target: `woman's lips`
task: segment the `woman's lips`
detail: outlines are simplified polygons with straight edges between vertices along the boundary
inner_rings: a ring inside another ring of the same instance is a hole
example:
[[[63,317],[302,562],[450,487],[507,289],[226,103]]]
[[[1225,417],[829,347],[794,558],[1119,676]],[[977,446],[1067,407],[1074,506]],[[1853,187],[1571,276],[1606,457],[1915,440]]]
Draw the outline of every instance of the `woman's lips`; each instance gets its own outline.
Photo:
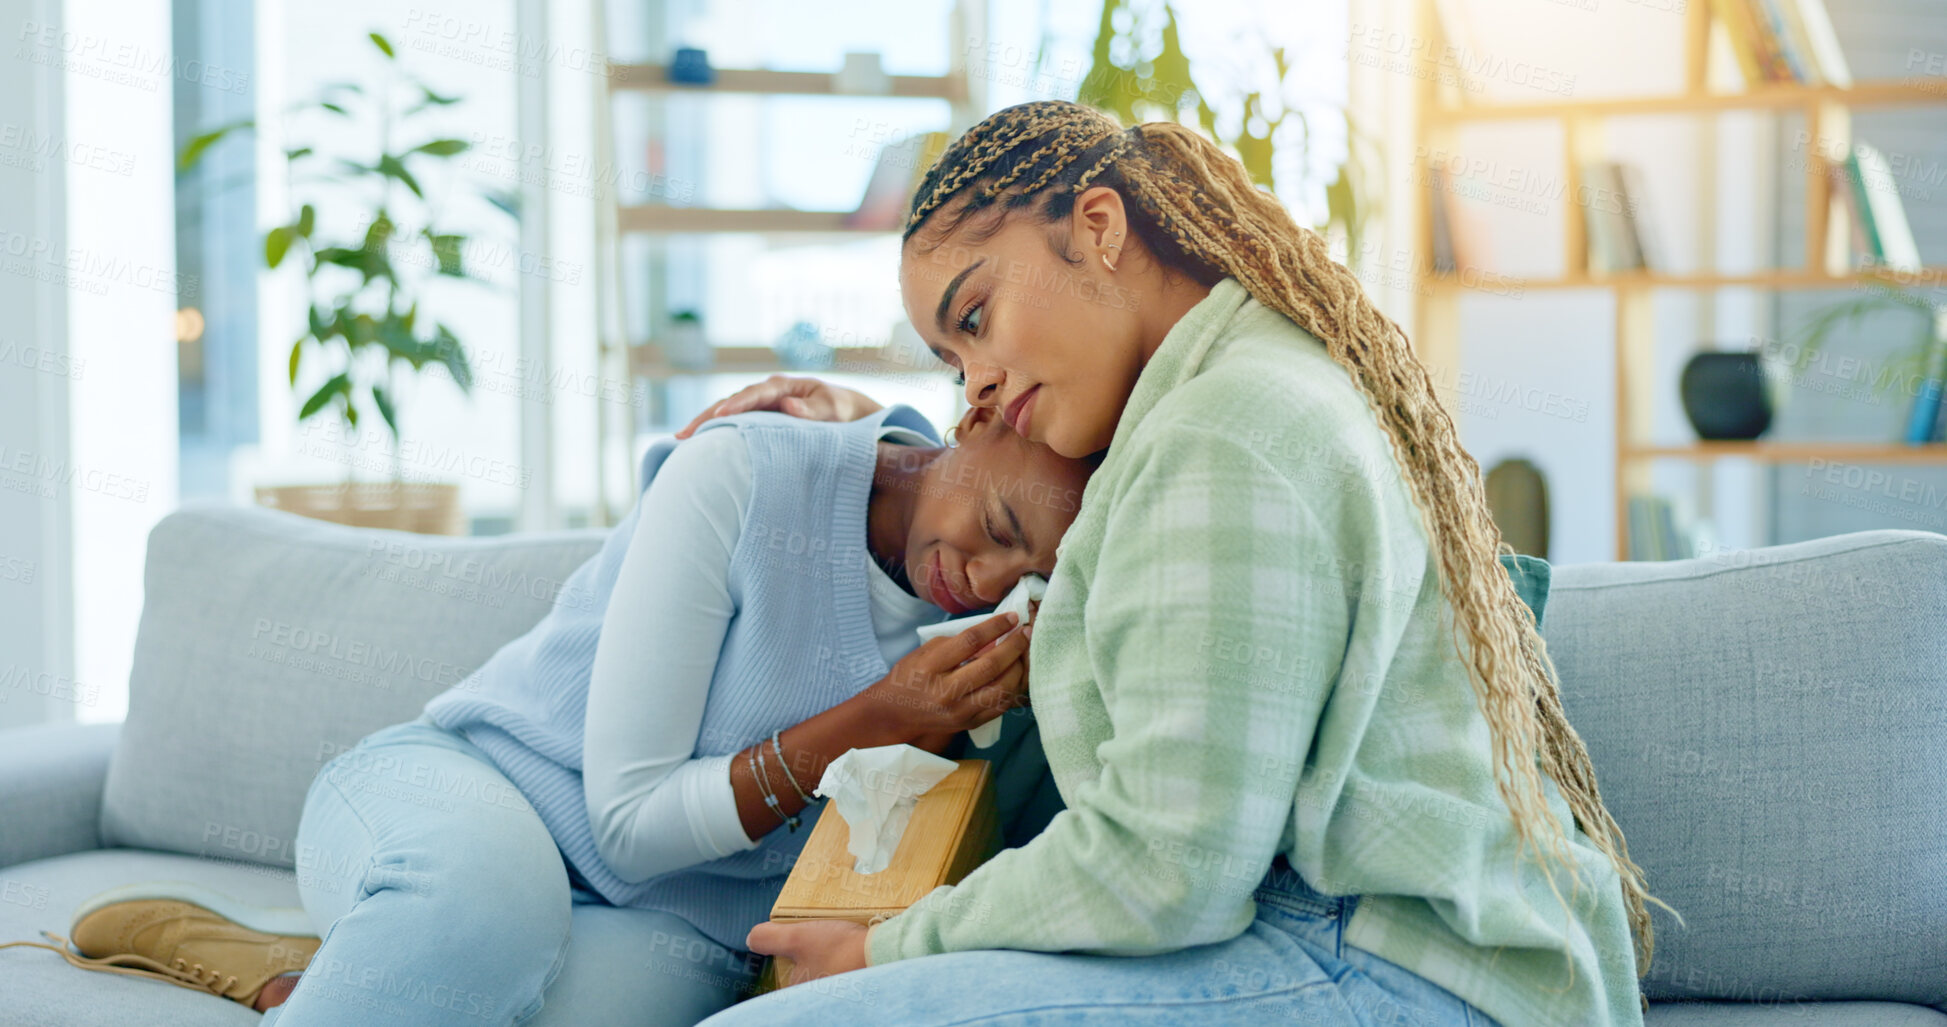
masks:
[[[1016,433],[1026,438],[1031,408],[1041,386],[1037,384],[1015,399],[1004,413],[1004,420]]]
[[[930,558],[926,580],[929,601],[957,617],[970,612],[972,608],[961,602],[947,583],[942,566],[942,559],[937,549]]]

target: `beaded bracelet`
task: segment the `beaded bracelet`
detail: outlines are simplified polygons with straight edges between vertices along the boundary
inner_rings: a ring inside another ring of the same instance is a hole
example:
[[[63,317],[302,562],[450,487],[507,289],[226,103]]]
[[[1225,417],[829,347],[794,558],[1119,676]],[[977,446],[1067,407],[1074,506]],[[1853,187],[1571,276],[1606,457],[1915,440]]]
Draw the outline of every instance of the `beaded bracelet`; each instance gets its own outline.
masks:
[[[814,800],[801,786],[790,769],[781,748],[780,737],[780,731],[774,730],[771,740],[777,760],[793,789],[807,806],[811,805]]]
[[[800,825],[800,819],[794,815],[786,814],[783,810],[781,804],[768,780],[768,776],[764,766],[761,741],[753,747],[755,754],[755,769],[763,797],[767,806],[785,822],[791,832],[795,832]]]

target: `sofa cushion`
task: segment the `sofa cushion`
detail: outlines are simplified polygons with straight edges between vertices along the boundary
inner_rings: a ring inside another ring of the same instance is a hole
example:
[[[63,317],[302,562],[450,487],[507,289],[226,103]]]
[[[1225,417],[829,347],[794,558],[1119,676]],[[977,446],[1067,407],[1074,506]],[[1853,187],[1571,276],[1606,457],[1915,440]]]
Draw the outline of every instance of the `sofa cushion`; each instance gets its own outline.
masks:
[[[1538,628],[1542,625],[1552,579],[1552,567],[1545,559],[1523,554],[1503,554],[1498,558],[1509,574],[1517,594],[1529,608],[1535,618]]]
[[[572,571],[597,551],[606,532],[591,530],[484,538],[455,538],[355,529],[261,508],[198,504],[167,515],[149,535],[143,609],[133,658],[128,715],[104,787],[101,826],[104,843],[288,866],[305,790],[321,765],[379,727],[412,719],[431,696],[460,681],[504,644],[537,624]],[[593,601],[564,593],[559,601]]]
[[[566,1027],[700,1019],[713,1010],[671,1008],[671,1002],[700,1000],[688,990],[661,986],[673,977],[728,974],[729,961],[669,941],[689,934],[671,929],[662,912],[579,904],[573,909],[569,950],[540,1012],[528,1027]],[[298,906],[298,892],[292,872],[249,862],[211,860],[176,854],[123,849],[93,851],[22,864],[0,872],[0,940],[41,940],[40,930],[67,935],[71,911],[83,900],[105,889],[142,881],[185,880],[252,903]],[[94,1027],[105,1024],[139,1024],[149,1027],[261,1023],[260,1015],[235,1002],[160,982],[75,969],[54,954],[37,948],[0,949],[0,1021],[51,1027]]]
[[[1885,529],[1679,562],[1555,566],[1545,638],[1560,674],[1567,712],[1591,753],[1604,796],[1654,894],[1682,914],[1684,926],[1654,907],[1657,944],[1644,986],[1651,999],[1720,999],[1777,1004],[1868,997],[1947,1008],[1947,839],[1939,799],[1947,790],[1947,634],[1939,620],[1947,604],[1947,536]]]
[[[0,885],[13,899],[0,905],[0,941],[45,941],[40,931],[68,936],[72,911],[86,898],[113,887],[148,880],[185,880],[252,903],[295,907],[299,904],[293,873],[253,863],[213,861],[190,856],[130,850],[96,850],[16,865],[0,871]],[[238,1003],[160,982],[76,969],[51,952],[30,948],[0,949],[0,979],[6,980],[4,1014],[7,1022],[63,1027],[105,1024],[142,1024],[151,1027],[259,1023],[262,1016]]]
[[[1653,1003],[1645,1017],[1646,1027],[1776,1027],[1815,1024],[1819,1027],[1947,1027],[1947,1015],[1927,1007],[1902,1003],[1852,1001],[1848,1002],[1763,1002],[1728,1003],[1678,1002]]]

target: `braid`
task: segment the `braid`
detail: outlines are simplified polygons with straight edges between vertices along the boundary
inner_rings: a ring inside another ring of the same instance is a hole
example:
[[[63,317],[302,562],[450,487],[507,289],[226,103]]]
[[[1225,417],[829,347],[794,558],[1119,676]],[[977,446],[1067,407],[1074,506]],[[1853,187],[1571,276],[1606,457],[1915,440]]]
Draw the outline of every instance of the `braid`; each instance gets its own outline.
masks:
[[[1148,123],[1123,131],[1112,117],[1063,101],[1039,101],[1001,110],[961,136],[925,176],[914,198],[905,232],[907,239],[971,182],[992,181],[993,191],[971,190],[967,201],[943,216],[942,238],[975,212],[1001,201],[1008,211],[1038,203],[1044,220],[1068,217],[1077,194],[1092,182],[1117,189],[1129,207],[1132,230],[1164,266],[1206,285],[1232,276],[1256,299],[1319,338],[1363,394],[1391,443],[1438,560],[1442,590],[1454,609],[1453,637],[1490,730],[1497,790],[1512,814],[1521,853],[1534,856],[1558,900],[1554,866],[1569,869],[1577,896],[1581,885],[1563,826],[1547,806],[1540,774],[1555,780],[1582,829],[1620,876],[1641,975],[1654,953],[1650,901],[1642,869],[1630,859],[1622,831],[1602,802],[1588,753],[1562,708],[1555,670],[1533,616],[1497,560],[1506,547],[1488,509],[1478,464],[1460,443],[1453,420],[1402,330],[1374,307],[1353,274],[1331,258],[1324,238],[1297,224],[1276,198],[1254,186],[1241,164],[1196,132],[1171,122]]]

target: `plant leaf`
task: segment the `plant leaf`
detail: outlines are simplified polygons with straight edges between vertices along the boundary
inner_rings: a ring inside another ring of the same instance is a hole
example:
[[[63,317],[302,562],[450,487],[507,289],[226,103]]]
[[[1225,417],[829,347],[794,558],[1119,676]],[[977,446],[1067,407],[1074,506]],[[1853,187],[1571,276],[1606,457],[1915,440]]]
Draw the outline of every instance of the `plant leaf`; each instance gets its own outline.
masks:
[[[393,279],[393,271],[384,252],[365,249],[352,249],[341,247],[326,247],[315,252],[318,263],[345,267],[358,271],[363,275],[365,284],[375,278]]]
[[[309,147],[302,147],[294,149],[286,150],[285,154],[287,161],[295,161],[303,157],[310,156],[315,152],[313,148]]]
[[[351,384],[348,372],[342,372],[326,382],[305,402],[297,418],[302,421],[314,415],[339,394],[349,395]]]
[[[416,197],[423,199],[424,194],[416,180],[398,157],[388,154],[381,157],[376,169],[382,174],[395,178],[408,187]]]
[[[420,83],[423,98],[405,111],[404,115],[411,115],[432,106],[442,106],[454,104],[460,102],[461,96],[443,96]]]
[[[450,375],[463,392],[469,394],[473,381],[470,365],[460,342],[446,325],[439,323],[434,341],[436,358],[446,367]]]
[[[423,345],[412,335],[410,317],[394,312],[388,312],[384,319],[377,323],[377,340],[391,355],[406,359],[416,367],[424,363]]]
[[[295,388],[302,351],[302,347],[307,338],[301,336],[294,343],[289,356],[289,383],[291,387]]]
[[[483,193],[483,198],[490,204],[519,221],[520,215],[519,193],[509,190],[488,190]]]
[[[443,157],[448,157],[456,155],[468,149],[470,144],[464,140],[448,138],[430,141],[413,148],[409,153],[425,153],[432,156]]]
[[[396,411],[387,391],[382,385],[374,384],[371,389],[374,402],[395,439],[399,438],[399,430],[396,417]]]
[[[226,124],[210,131],[194,137],[185,144],[178,158],[178,171],[186,171],[198,162],[210,148],[234,131],[254,128],[254,119],[245,119]]]
[[[298,220],[295,225],[295,230],[298,235],[309,239],[315,227],[315,208],[310,204],[304,204],[301,208]]]
[[[370,32],[369,37],[376,47],[389,59],[396,57],[393,46],[385,36],[377,32]]]
[[[368,251],[383,253],[390,240],[396,231],[396,227],[384,210],[380,210],[370,225],[362,243],[362,248]]]
[[[342,116],[349,116],[349,112],[345,107],[333,102],[326,101],[318,103],[320,107],[338,114]]]
[[[438,266],[438,274],[465,277],[462,254],[466,236],[457,234],[434,234],[429,231],[425,234],[431,243]]]
[[[289,226],[278,226],[269,230],[265,238],[265,263],[268,268],[275,269],[280,265],[290,246],[293,236],[293,229]]]

